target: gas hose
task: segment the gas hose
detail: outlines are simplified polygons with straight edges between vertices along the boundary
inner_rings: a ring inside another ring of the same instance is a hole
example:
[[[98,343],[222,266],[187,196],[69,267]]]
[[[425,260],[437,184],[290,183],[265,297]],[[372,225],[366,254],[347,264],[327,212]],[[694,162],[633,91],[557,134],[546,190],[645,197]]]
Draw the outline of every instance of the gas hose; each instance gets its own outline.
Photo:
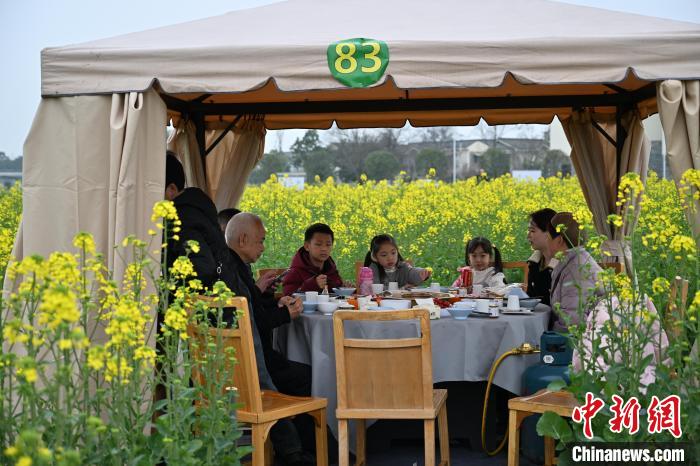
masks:
[[[504,446],[508,438],[508,431],[507,429],[501,442],[495,450],[491,451],[488,450],[486,444],[486,416],[491,385],[497,369],[501,362],[509,356],[516,355],[524,355],[540,353],[540,349],[539,348],[528,343],[523,343],[523,344],[504,353],[496,360],[492,366],[488,379],[484,400],[482,417],[481,434],[481,441],[483,450],[490,456],[493,456],[499,453]]]

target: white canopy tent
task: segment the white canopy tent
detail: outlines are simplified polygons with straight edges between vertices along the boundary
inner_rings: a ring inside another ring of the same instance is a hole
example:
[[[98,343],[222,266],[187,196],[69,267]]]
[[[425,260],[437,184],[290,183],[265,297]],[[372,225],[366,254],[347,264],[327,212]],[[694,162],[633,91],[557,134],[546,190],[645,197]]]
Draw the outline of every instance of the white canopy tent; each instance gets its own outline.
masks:
[[[390,0],[378,2],[290,0],[276,4],[83,44],[45,49],[42,53],[42,101],[24,148],[24,214],[14,257],[69,248],[73,234],[84,229],[95,234],[98,247],[119,276],[121,268],[112,249],[127,233],[146,238],[152,203],[163,198],[166,121],[172,120],[178,130],[169,142],[184,159],[190,184],[206,188],[221,208],[236,204],[245,180],[263,152],[264,128],[328,128],[335,122],[340,128],[417,126],[477,124],[481,117],[490,124],[551,122],[558,115],[573,146],[572,157],[600,232],[619,239],[605,219],[613,212],[618,178],[627,171],[646,172],[649,149],[640,121],[660,109],[675,178],[684,167],[700,167],[697,81],[700,77],[700,25],[539,0],[445,0],[431,4],[416,0]],[[325,49],[335,41],[356,37],[372,38],[387,42],[390,56],[385,75],[375,85],[364,88],[347,88],[330,76]],[[668,110],[657,97],[668,94]]]

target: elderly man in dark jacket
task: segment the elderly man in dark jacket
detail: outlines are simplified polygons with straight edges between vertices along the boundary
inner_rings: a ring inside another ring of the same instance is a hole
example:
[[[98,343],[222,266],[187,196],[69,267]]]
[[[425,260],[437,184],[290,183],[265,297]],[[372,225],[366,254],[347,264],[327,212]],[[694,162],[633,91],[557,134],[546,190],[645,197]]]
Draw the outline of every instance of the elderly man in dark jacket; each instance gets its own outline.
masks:
[[[167,262],[170,267],[176,258],[186,253],[187,240],[196,240],[199,245],[199,251],[190,253],[189,257],[203,285],[209,287],[219,280],[223,281],[234,293],[247,297],[252,306],[251,297],[246,293],[247,288],[236,271],[231,254],[217,220],[217,210],[210,198],[200,188],[190,188],[184,189],[185,179],[182,166],[173,153],[167,153],[165,198],[174,202],[181,224],[178,240],[170,240],[167,251]],[[303,455],[301,442],[296,428],[290,420],[279,420],[270,431],[271,440],[283,464],[291,466],[309,466],[315,463]],[[256,356],[260,388],[277,391],[265,363],[264,353],[255,319],[255,312],[250,312],[254,349]],[[232,313],[224,313],[225,320],[232,319]]]
[[[229,221],[226,231],[226,241],[232,252],[233,262],[240,278],[246,285],[261,338],[266,364],[276,386],[284,393],[300,396],[309,396],[311,389],[311,369],[308,365],[288,360],[285,356],[273,349],[273,329],[288,323],[299,316],[303,307],[301,300],[290,296],[284,296],[276,302],[268,296],[263,295],[253,279],[250,265],[258,260],[264,250],[265,228],[259,217],[250,213],[239,213]]]

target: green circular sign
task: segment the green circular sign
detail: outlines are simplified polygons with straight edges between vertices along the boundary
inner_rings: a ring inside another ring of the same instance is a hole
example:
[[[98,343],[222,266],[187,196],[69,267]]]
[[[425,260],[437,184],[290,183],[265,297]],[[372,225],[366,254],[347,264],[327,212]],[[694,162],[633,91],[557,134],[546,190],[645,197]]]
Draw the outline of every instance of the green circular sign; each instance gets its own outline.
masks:
[[[384,74],[389,62],[389,50],[386,43],[378,40],[363,38],[354,38],[336,42],[329,45],[327,49],[327,55],[328,65],[332,75],[336,80],[349,87],[367,87],[377,82]]]

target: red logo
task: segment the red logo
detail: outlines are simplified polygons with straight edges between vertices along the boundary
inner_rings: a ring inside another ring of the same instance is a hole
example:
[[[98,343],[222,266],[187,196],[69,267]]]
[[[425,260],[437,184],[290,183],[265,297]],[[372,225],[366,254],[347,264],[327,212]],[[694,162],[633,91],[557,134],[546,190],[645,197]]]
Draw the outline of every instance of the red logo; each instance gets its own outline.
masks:
[[[610,407],[615,416],[609,421],[610,429],[612,432],[621,433],[624,428],[628,429],[630,434],[636,434],[639,430],[639,414],[641,406],[636,397],[632,397],[625,404],[623,399],[617,395],[612,396],[614,404]]]
[[[584,434],[588,439],[592,439],[593,435],[591,423],[596,414],[602,409],[605,404],[601,399],[595,397],[592,393],[588,392],[586,395],[586,401],[583,406],[574,408],[572,415],[572,419],[576,422],[579,423],[583,422],[584,425],[583,430]]]
[[[680,407],[681,401],[678,395],[671,395],[660,401],[657,396],[652,396],[652,400],[648,409],[648,433],[659,433],[667,429],[675,438],[681,438],[682,432],[680,422]]]

